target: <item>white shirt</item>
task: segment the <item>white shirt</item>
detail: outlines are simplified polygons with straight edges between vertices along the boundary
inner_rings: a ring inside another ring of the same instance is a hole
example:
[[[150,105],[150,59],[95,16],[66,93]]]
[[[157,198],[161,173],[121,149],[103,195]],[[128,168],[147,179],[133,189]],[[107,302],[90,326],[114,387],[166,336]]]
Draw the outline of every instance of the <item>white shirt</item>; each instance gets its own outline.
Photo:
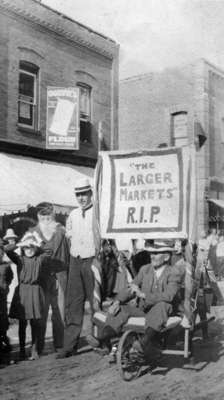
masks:
[[[80,208],[74,209],[70,214],[67,220],[66,227],[66,236],[70,238],[71,242],[70,254],[74,257],[78,257],[85,258],[93,257],[95,254],[95,249],[93,231],[92,226],[93,210],[92,206],[85,211],[85,216],[83,216],[83,210]]]
[[[218,242],[216,236],[214,235],[209,235],[207,238],[207,240],[209,244],[210,245],[215,246],[217,243]]]
[[[159,279],[163,272],[166,267],[166,265],[163,265],[162,267],[155,269],[154,270],[155,275],[157,280]]]
[[[222,241],[217,244],[216,252],[216,256],[219,257],[224,257],[224,241]]]

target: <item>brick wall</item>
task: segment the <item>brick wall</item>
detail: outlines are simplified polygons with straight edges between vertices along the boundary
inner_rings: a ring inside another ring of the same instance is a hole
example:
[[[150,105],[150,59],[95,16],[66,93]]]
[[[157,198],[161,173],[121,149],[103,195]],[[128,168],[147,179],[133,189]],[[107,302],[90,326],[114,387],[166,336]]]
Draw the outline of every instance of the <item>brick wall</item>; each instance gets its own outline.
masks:
[[[45,28],[41,23],[37,24],[28,19],[24,20],[19,16],[3,10],[0,14],[0,65],[1,71],[0,80],[1,100],[2,104],[1,111],[0,138],[6,138],[8,142],[18,143],[39,148],[45,148],[47,86],[57,86],[67,87],[76,86],[77,81],[89,84],[92,88],[92,130],[93,146],[86,144],[81,145],[80,151],[73,153],[77,155],[88,156],[96,159],[96,155],[98,140],[98,121],[104,121],[104,141],[107,148],[117,147],[118,135],[118,115],[117,105],[118,89],[118,73],[114,75],[114,65],[118,64],[118,45],[100,37],[101,41],[105,41],[106,45],[113,55],[113,58],[81,45],[75,43],[64,36]],[[40,68],[40,115],[38,132],[26,132],[17,126],[18,73],[20,60],[25,60],[33,63]],[[39,7],[38,10],[42,10],[41,5],[34,1],[26,2],[31,7],[30,11],[32,16],[32,6]],[[96,35],[97,46],[99,44],[99,37],[92,31],[92,43]],[[84,28],[74,25],[76,34],[79,27],[81,34]],[[54,21],[51,11],[51,23],[58,23],[56,16]],[[72,22],[69,22],[71,30]],[[23,2],[19,1],[20,7]],[[45,10],[45,15],[49,10]]]
[[[0,125],[0,134],[2,137],[6,137],[7,131],[6,126],[7,128],[7,115],[8,93],[8,81],[7,77],[8,71],[8,57],[7,34],[7,21],[3,20],[1,20],[0,29],[0,55],[1,59],[0,64],[0,108],[1,112]]]
[[[163,142],[170,142],[170,113],[177,111],[185,111],[192,112],[193,92],[193,81],[191,67],[180,69],[172,69],[159,73],[153,73],[127,79],[120,82],[119,136],[119,144],[121,149],[135,148],[154,147]]]
[[[194,121],[199,123],[203,133],[207,136],[207,140],[201,149],[196,154],[197,182],[197,215],[198,219],[197,230],[199,234],[202,229],[207,229],[209,222],[209,209],[204,194],[209,193],[210,177],[214,176],[223,179],[224,164],[222,159],[224,136],[224,114],[223,110],[224,98],[224,73],[220,70],[205,60],[200,60],[188,66],[165,70],[160,73],[153,73],[135,77],[121,81],[120,88],[120,110],[119,115],[120,137],[120,147],[124,149],[149,148],[155,147],[164,142],[171,145],[171,135],[170,116],[173,112],[182,111],[188,111],[188,130],[189,144],[194,143],[195,129]],[[220,192],[220,197],[224,198]]]
[[[209,70],[209,96],[210,100],[209,107],[209,113],[210,135],[210,176],[215,176],[223,179],[224,171],[224,161],[223,157],[224,147],[224,74],[218,73],[215,71]]]

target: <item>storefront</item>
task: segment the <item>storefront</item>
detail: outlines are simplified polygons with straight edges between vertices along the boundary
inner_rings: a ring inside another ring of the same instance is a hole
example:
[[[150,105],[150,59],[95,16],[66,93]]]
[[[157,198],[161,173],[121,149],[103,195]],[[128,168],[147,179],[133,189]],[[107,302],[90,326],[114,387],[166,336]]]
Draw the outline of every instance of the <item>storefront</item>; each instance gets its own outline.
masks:
[[[21,229],[23,230],[35,221],[35,206],[42,201],[53,202],[56,214],[60,222],[64,222],[71,209],[77,206],[74,194],[74,186],[76,181],[83,177],[89,177],[91,180],[95,169],[82,166],[77,166],[22,157],[4,153],[0,153],[1,183],[0,210],[0,226],[1,236],[9,226],[13,226],[19,235]],[[23,227],[21,228],[21,221]]]

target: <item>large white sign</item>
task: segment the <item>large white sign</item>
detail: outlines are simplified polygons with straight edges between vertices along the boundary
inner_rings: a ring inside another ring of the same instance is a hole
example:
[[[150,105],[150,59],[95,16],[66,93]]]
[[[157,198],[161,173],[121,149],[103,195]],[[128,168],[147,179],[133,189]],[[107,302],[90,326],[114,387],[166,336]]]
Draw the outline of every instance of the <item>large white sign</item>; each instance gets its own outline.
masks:
[[[47,94],[47,121],[46,144],[46,148],[51,149],[79,149],[79,88],[68,88],[48,87]]]
[[[183,237],[189,235],[190,208],[195,197],[192,184],[193,171],[192,164],[192,155],[189,148],[172,148],[134,152],[101,152],[99,162],[101,166],[98,170],[99,177],[95,180],[102,183],[97,188],[96,198],[99,195],[99,217],[101,237],[115,238],[119,235],[126,234],[133,238]]]

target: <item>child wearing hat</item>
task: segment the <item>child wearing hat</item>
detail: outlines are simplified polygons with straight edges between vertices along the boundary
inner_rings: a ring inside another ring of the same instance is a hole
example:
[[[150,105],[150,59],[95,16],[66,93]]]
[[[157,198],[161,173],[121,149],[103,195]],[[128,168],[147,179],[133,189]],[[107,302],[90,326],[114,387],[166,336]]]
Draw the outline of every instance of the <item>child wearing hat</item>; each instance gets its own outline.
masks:
[[[8,228],[6,231],[6,233],[4,237],[3,236],[3,240],[8,242],[10,244],[15,244],[18,238],[18,236],[17,236],[12,228]]]
[[[44,309],[44,292],[43,287],[46,275],[49,271],[46,261],[50,255],[48,250],[45,252],[41,251],[41,239],[36,235],[28,232],[17,245],[21,250],[21,257],[14,251],[16,247],[5,246],[7,254],[11,260],[18,265],[19,275],[19,284],[13,298],[9,315],[22,321],[23,326],[27,326],[27,321],[30,321],[32,341],[31,355],[30,360],[34,360],[39,358],[42,327],[42,321]],[[25,343],[20,344],[20,352],[23,352],[25,357]]]
[[[5,357],[2,357],[4,353],[9,352],[11,348],[10,345],[9,340],[7,336],[8,325],[7,302],[7,297],[9,290],[9,286],[13,278],[13,274],[9,263],[3,261],[4,253],[4,247],[2,239],[0,239],[0,359]]]

